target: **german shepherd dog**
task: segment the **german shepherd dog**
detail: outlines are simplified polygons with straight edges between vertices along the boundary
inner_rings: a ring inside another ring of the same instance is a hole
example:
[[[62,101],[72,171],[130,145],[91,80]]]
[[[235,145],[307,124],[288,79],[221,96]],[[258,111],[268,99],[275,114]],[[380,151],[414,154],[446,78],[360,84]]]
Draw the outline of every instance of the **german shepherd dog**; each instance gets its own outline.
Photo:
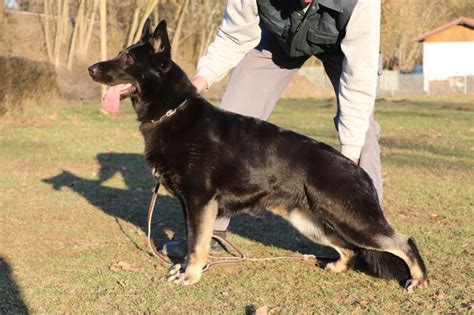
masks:
[[[286,219],[303,234],[314,242],[334,248],[340,255],[339,260],[325,265],[328,271],[341,272],[352,266],[356,257],[365,262],[369,270],[380,277],[396,279],[404,283],[408,291],[428,285],[427,271],[413,238],[398,233],[389,225],[380,207],[376,191],[370,178],[362,169],[330,146],[307,137],[278,127],[267,122],[218,109],[199,95],[182,69],[171,60],[171,49],[165,21],[161,21],[154,31],[147,20],[140,41],[121,51],[114,59],[97,63],[89,67],[90,76],[96,81],[108,85],[129,83],[133,85],[132,101],[145,142],[145,157],[158,181],[181,202],[186,216],[187,252],[186,265],[170,269],[170,280],[187,285],[199,282],[208,256],[214,223],[217,215],[228,215],[244,209],[265,209]]]

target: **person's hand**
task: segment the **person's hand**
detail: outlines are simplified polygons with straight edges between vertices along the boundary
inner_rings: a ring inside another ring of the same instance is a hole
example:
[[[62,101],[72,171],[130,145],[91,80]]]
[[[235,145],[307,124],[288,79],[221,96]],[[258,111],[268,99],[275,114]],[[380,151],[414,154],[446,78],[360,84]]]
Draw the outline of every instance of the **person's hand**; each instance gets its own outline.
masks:
[[[195,87],[198,93],[202,93],[204,91],[208,88],[208,83],[206,79],[204,77],[200,76],[195,76],[191,81],[191,82]]]

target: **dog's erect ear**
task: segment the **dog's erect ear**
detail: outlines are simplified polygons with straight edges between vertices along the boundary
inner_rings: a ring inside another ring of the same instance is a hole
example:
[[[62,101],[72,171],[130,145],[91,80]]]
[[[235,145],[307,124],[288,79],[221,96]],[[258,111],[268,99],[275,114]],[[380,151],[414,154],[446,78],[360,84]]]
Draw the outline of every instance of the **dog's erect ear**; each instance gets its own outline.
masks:
[[[148,18],[145,23],[142,30],[141,41],[148,42],[150,42],[153,34],[152,31],[151,22],[151,18]]]
[[[158,25],[155,30],[153,34],[153,46],[156,54],[157,53],[164,53],[169,56],[171,53],[171,48],[167,31],[167,25],[165,20],[162,20]]]

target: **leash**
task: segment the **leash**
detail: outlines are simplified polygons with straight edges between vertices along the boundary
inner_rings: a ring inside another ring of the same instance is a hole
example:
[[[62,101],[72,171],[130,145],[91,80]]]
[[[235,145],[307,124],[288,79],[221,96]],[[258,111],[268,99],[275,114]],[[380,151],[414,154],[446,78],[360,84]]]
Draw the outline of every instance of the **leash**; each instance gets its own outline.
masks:
[[[315,255],[306,254],[300,255],[289,255],[255,258],[248,258],[243,251],[242,251],[235,245],[226,239],[213,235],[212,238],[220,242],[224,246],[227,251],[233,255],[232,257],[216,257],[209,255],[210,259],[217,259],[206,264],[203,269],[203,272],[208,271],[211,267],[241,263],[245,261],[261,261],[284,260],[300,260],[317,259]],[[158,192],[160,185],[158,181],[152,195],[148,210],[147,221],[147,227],[148,225],[147,234],[148,244],[151,251],[152,255],[156,257],[163,266],[170,268],[173,264],[170,260],[157,249],[151,237],[151,225],[154,210],[158,196]]]
[[[151,225],[154,208],[158,197],[158,192],[160,185],[158,181],[157,183],[152,194],[152,198],[149,205],[147,219],[147,235],[148,245],[151,250],[152,254],[158,259],[161,264],[169,268],[173,265],[171,261],[164,255],[158,251],[151,237]]]

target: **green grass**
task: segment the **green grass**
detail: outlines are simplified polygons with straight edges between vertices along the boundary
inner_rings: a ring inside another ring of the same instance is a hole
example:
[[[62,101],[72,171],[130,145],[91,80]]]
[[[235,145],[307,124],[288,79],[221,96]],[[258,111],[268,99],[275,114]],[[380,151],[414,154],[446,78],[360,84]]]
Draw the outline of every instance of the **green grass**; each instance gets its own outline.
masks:
[[[395,281],[383,281],[355,271],[335,275],[318,268],[313,261],[297,262],[282,261],[249,263],[210,270],[195,286],[183,287],[165,282],[165,269],[147,253],[145,230],[146,210],[153,182],[142,155],[143,143],[134,114],[128,105],[117,118],[101,115],[98,103],[63,103],[52,109],[36,110],[24,117],[6,118],[0,121],[0,301],[0,313],[22,312],[57,313],[215,313],[220,312],[243,313],[247,305],[267,306],[271,313],[452,313],[467,312],[473,302],[474,276],[473,266],[474,144],[474,98],[454,96],[439,98],[417,98],[405,100],[382,100],[378,102],[376,116],[382,127],[381,139],[385,189],[384,212],[397,230],[415,237],[427,265],[431,279],[430,287],[408,295]],[[304,253],[324,255],[333,253],[310,243],[279,218],[264,214],[242,215],[232,220],[230,238],[251,257]],[[337,138],[332,121],[334,106],[331,101],[285,100],[278,105],[271,118],[272,122],[337,146]],[[183,234],[181,211],[175,199],[163,196],[160,200],[154,232],[156,239],[162,243],[171,232]],[[110,271],[111,264],[121,261],[136,264],[138,272]]]

